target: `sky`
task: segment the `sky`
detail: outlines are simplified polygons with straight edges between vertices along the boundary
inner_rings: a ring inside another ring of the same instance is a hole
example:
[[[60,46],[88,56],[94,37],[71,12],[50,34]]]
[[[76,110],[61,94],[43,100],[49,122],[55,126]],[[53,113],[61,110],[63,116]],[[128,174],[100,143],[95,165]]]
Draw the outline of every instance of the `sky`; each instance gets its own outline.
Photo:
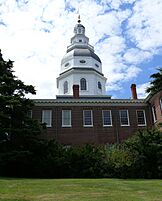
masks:
[[[37,91],[37,95],[31,98],[54,98],[58,93],[55,79],[59,76],[61,60],[65,54],[68,45],[70,45],[70,40],[73,35],[73,31],[74,27],[77,22],[78,10],[81,17],[81,23],[86,27],[86,35],[90,40],[90,44],[94,46],[95,52],[100,58],[102,62],[102,67],[104,75],[107,79],[106,88],[106,94],[110,95],[114,98],[131,98],[130,85],[134,82],[137,86],[138,98],[145,98],[147,95],[144,90],[149,86],[150,75],[157,72],[157,68],[162,67],[162,0],[0,0],[0,48],[5,60],[11,59],[14,63],[14,67],[15,75],[27,84],[32,84]]]

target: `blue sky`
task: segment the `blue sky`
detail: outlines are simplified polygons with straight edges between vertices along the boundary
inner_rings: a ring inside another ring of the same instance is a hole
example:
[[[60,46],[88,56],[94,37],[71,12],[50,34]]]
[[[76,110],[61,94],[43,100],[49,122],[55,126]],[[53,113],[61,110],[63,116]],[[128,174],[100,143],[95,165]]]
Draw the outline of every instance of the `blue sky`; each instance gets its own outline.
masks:
[[[95,51],[101,59],[103,72],[107,80],[106,89],[108,95],[112,95],[113,98],[131,98],[130,86],[133,82],[137,84],[138,97],[142,98],[146,96],[145,89],[149,85],[150,75],[156,72],[157,68],[162,66],[162,1],[160,0],[76,0],[0,0],[0,47],[5,59],[10,59],[14,61],[14,69],[17,76],[27,84],[31,84],[35,86],[38,94],[33,98],[54,98],[57,93],[56,80],[60,72],[60,63],[62,58],[66,52],[66,48],[70,43],[70,39],[73,35],[73,29],[77,21],[78,9],[81,16],[82,23],[86,29],[86,35],[90,40],[90,44],[95,47]]]

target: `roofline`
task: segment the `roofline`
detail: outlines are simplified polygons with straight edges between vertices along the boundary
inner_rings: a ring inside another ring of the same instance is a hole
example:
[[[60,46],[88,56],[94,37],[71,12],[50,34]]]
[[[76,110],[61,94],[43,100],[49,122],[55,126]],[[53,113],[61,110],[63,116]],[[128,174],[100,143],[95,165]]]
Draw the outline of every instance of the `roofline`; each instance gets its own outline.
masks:
[[[162,92],[162,90],[158,91],[158,92],[153,94],[149,93],[149,94],[145,99],[146,102],[149,102],[153,97]]]
[[[99,72],[99,71],[96,70],[92,68],[84,68],[78,67],[75,67],[71,68],[67,70],[62,73],[59,74],[59,76],[60,76],[72,70],[82,70],[83,71],[84,70],[93,71],[101,75],[102,76],[104,76],[104,74]]]
[[[88,101],[85,97],[85,99],[67,99],[63,98],[65,99],[32,99],[34,102],[36,106],[56,106],[60,105],[71,106],[79,106],[77,105],[84,106],[148,106],[144,99],[139,99],[135,100],[131,99],[96,99],[88,99]]]

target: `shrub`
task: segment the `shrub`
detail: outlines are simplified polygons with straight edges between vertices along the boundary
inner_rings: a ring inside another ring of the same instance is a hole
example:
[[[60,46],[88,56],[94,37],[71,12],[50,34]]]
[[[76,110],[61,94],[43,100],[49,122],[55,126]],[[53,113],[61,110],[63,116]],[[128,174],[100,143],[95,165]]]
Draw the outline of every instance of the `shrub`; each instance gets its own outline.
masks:
[[[131,177],[131,169],[133,165],[134,161],[133,155],[129,152],[129,150],[123,148],[123,147],[119,145],[115,145],[108,149],[107,150],[106,158],[107,164],[107,172],[108,176],[114,177],[123,178]]]
[[[162,133],[160,130],[153,128],[155,129],[151,129],[139,130],[135,136],[129,139],[124,142],[123,146],[128,149],[130,153],[134,154],[134,168],[133,172],[135,177],[146,178],[161,178],[162,176]]]

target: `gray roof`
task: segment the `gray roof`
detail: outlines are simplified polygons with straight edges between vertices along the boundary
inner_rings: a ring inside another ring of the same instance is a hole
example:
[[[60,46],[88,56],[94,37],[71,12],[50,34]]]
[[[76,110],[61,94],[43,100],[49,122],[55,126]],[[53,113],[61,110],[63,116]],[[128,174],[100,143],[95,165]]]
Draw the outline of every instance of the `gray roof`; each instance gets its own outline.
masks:
[[[101,61],[99,57],[92,51],[88,49],[82,48],[78,48],[80,49],[73,49],[68,52],[67,53],[63,58],[61,62],[62,64],[68,60],[68,58],[72,57],[71,56],[71,55],[74,56],[92,57],[93,58],[99,62],[101,63]]]
[[[74,56],[87,56],[91,57],[95,59],[99,62],[101,63],[101,60],[100,59],[95,53],[88,49],[75,49],[74,52]]]

